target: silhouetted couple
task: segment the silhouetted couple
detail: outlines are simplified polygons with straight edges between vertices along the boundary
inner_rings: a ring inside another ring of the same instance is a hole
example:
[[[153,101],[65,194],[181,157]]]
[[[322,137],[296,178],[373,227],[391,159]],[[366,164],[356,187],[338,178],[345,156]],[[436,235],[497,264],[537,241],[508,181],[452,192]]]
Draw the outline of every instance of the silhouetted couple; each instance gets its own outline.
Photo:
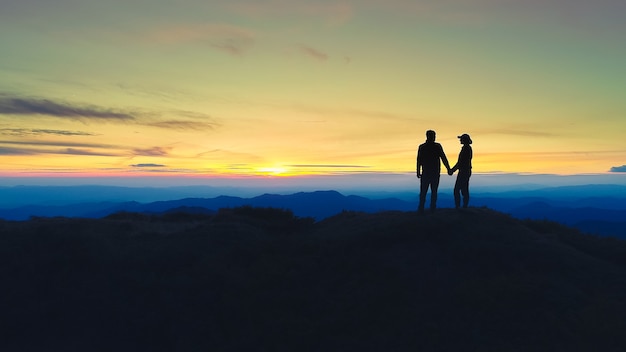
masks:
[[[471,146],[472,140],[468,134],[464,134],[458,137],[463,146],[459,155],[456,165],[451,168],[448,161],[441,144],[435,142],[436,136],[435,131],[429,130],[426,133],[426,142],[420,145],[417,153],[416,172],[417,176],[420,180],[420,190],[418,212],[423,214],[427,194],[429,187],[431,191],[430,208],[433,212],[436,208],[437,197],[442,161],[447,170],[448,175],[452,175],[455,171],[459,170],[454,189],[455,208],[459,209],[461,205],[461,194],[463,197],[463,207],[466,208],[469,202],[469,181],[471,174],[472,164],[471,162],[473,154]]]

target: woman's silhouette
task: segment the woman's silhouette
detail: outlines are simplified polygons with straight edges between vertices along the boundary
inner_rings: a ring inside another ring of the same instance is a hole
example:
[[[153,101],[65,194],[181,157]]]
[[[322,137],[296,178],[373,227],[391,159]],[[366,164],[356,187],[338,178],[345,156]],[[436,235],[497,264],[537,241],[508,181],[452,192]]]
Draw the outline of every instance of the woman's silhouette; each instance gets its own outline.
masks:
[[[451,168],[448,175],[452,175],[457,170],[459,170],[454,189],[455,208],[459,209],[461,204],[461,194],[463,197],[463,208],[467,208],[470,196],[469,191],[469,181],[471,176],[473,151],[470,145],[473,142],[468,134],[459,135],[460,142],[463,146],[459,155],[456,165]]]

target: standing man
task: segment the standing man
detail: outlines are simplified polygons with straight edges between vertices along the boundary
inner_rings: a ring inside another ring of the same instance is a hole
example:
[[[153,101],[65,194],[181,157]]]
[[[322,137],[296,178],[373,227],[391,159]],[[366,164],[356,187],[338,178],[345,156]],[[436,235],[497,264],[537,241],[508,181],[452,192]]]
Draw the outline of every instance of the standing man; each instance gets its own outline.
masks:
[[[468,134],[463,134],[457,138],[459,138],[462,145],[463,145],[456,164],[448,173],[451,175],[457,170],[459,170],[454,189],[455,208],[459,210],[461,203],[461,194],[463,197],[463,208],[467,208],[470,196],[469,191],[469,182],[472,171],[472,162],[473,152],[471,147],[472,141]]]
[[[440,178],[441,166],[442,161],[449,173],[450,169],[449,163],[441,145],[435,142],[436,134],[433,130],[426,131],[426,142],[420,145],[417,153],[416,170],[417,178],[421,179],[420,186],[419,204],[418,211],[420,214],[424,212],[424,207],[427,193],[429,188],[431,189],[430,210],[433,211],[436,209],[437,194]]]

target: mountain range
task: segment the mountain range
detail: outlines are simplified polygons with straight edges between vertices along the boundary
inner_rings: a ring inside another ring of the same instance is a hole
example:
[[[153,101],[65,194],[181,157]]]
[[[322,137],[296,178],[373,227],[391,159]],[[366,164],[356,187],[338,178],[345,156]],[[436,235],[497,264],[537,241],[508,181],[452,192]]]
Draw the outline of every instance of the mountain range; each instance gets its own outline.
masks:
[[[22,188],[0,189],[0,195],[16,198],[21,193],[23,198],[33,197],[30,205],[0,209],[0,218],[8,220],[26,220],[32,217],[69,217],[100,218],[118,212],[160,213],[193,208],[207,212],[214,212],[220,209],[248,205],[258,207],[269,207],[292,210],[295,215],[321,220],[345,210],[353,211],[374,212],[390,210],[410,211],[416,209],[416,201],[408,201],[412,197],[374,199],[353,195],[344,195],[335,191],[300,192],[286,195],[268,194],[247,198],[228,196],[220,196],[209,198],[192,197],[180,199],[148,202],[126,201],[87,201],[101,198],[112,193],[112,189],[84,186],[78,190],[66,187],[56,188]],[[510,214],[521,219],[551,220],[572,226],[589,233],[626,239],[626,187],[605,185],[589,185],[551,188],[542,190],[519,192],[487,193],[472,195],[471,205],[477,207],[487,207]],[[453,200],[450,194],[442,192],[439,197],[438,204],[440,208],[453,208]],[[71,194],[75,203],[58,204],[53,201],[64,194]],[[124,196],[145,194],[147,190],[132,190]],[[185,189],[188,195],[200,189],[191,187]],[[165,191],[160,195],[174,196],[174,190]],[[36,199],[37,194],[43,194],[42,199]]]

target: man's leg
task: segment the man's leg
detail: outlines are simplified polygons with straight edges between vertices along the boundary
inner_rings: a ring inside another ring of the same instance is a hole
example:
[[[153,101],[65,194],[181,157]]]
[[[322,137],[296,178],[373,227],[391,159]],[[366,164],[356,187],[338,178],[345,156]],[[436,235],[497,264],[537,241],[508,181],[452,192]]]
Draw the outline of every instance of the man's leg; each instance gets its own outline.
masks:
[[[437,196],[439,183],[440,179],[440,175],[436,173],[436,175],[431,176],[431,197],[430,208],[433,212],[436,208]]]
[[[424,211],[424,206],[429,186],[429,183],[427,179],[426,180],[423,174],[422,177],[420,181],[420,185],[419,204],[418,209],[419,213]]]

